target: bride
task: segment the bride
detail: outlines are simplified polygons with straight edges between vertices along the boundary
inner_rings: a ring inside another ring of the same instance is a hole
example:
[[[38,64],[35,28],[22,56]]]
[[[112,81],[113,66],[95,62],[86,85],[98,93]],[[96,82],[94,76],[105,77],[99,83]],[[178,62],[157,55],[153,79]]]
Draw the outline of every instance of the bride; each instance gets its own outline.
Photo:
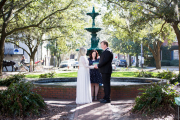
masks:
[[[90,103],[92,102],[91,91],[90,76],[89,69],[94,69],[94,66],[89,66],[89,62],[86,57],[87,50],[86,49],[86,48],[81,47],[83,48],[80,48],[78,55],[79,66],[77,80],[76,95],[76,104],[81,104]]]

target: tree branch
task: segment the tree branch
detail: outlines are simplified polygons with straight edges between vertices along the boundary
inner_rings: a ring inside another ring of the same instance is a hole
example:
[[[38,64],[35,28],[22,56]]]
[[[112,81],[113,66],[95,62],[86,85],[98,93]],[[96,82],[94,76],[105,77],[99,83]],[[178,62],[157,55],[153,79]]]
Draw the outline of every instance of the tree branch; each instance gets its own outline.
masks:
[[[16,28],[7,33],[6,36],[7,36],[15,32],[16,31],[22,30],[32,27],[39,27],[40,24],[48,18],[58,12],[64,11],[65,10],[69,8],[73,1],[73,0],[64,8],[59,10],[58,10],[50,14],[41,20],[39,23],[30,25],[29,26],[25,26],[20,28]]]
[[[26,49],[22,47],[15,43],[16,42],[9,41],[6,43],[11,43],[16,45],[17,46],[22,49],[30,56],[30,53],[27,52],[27,49],[26,51],[27,47]]]
[[[7,22],[10,18],[12,14],[12,9],[13,11],[14,5],[13,7],[14,0],[12,0],[11,5],[11,7],[8,13],[7,17],[6,17],[4,22],[6,22],[7,24]]]
[[[147,44],[144,45],[152,52],[153,56],[157,56],[156,55],[153,49]],[[155,59],[157,58],[155,57],[154,57]]]
[[[116,2],[110,1],[112,0],[106,0],[110,3],[112,3],[117,5],[124,9],[128,9],[125,7],[124,7]]]
[[[1,0],[0,5],[0,10],[1,10],[7,0]]]
[[[64,8],[56,11],[50,14],[43,19],[37,24],[38,26],[45,20],[56,13],[59,12],[63,11],[69,8],[73,1],[73,0],[68,4],[70,5],[68,5]]]
[[[162,26],[159,33],[157,34],[160,34],[161,33],[163,28],[166,23],[166,20],[162,25]]]
[[[29,5],[29,4],[33,2],[34,1],[31,1],[29,2],[22,7],[15,11],[12,12],[14,13],[19,12]]]

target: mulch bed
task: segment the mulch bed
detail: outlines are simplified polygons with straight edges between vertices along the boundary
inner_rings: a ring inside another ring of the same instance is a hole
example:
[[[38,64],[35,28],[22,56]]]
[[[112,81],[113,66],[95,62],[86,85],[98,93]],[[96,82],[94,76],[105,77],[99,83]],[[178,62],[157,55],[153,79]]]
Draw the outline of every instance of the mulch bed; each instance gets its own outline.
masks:
[[[47,107],[47,109],[43,111],[42,111],[40,116],[28,116],[24,118],[16,117],[9,117],[1,116],[0,114],[0,120],[59,120],[57,119],[62,120],[73,120],[74,114],[73,108],[74,110],[76,107],[76,105],[54,105],[48,104]]]
[[[124,120],[122,119],[133,120],[155,120],[153,119],[162,120],[175,120],[176,117],[177,119],[177,111],[175,110],[169,109],[171,108],[165,109],[156,109],[156,111],[150,115],[148,115],[141,113],[134,113],[133,114],[132,109],[134,105],[135,104],[130,103],[132,104],[126,104],[116,105],[115,104],[114,109],[118,109],[114,112],[114,117],[117,119]]]

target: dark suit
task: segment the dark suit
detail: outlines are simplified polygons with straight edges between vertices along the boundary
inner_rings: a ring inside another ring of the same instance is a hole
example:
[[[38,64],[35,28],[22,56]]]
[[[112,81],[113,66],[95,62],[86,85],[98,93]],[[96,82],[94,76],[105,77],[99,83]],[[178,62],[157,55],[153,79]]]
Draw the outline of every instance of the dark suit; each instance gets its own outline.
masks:
[[[102,75],[103,85],[104,87],[104,91],[105,95],[103,99],[106,99],[104,100],[110,101],[110,94],[111,90],[110,85],[110,81],[112,70],[112,66],[113,54],[109,48],[107,48],[107,49],[103,51],[100,57],[100,58],[98,66],[99,71]]]

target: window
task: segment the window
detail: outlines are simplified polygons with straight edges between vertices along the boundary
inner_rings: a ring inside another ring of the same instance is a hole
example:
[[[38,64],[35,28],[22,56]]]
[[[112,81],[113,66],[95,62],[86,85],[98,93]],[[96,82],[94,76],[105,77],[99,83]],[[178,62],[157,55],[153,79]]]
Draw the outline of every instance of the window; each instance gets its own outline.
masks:
[[[173,53],[173,60],[179,60],[179,51],[178,50],[174,50]]]

